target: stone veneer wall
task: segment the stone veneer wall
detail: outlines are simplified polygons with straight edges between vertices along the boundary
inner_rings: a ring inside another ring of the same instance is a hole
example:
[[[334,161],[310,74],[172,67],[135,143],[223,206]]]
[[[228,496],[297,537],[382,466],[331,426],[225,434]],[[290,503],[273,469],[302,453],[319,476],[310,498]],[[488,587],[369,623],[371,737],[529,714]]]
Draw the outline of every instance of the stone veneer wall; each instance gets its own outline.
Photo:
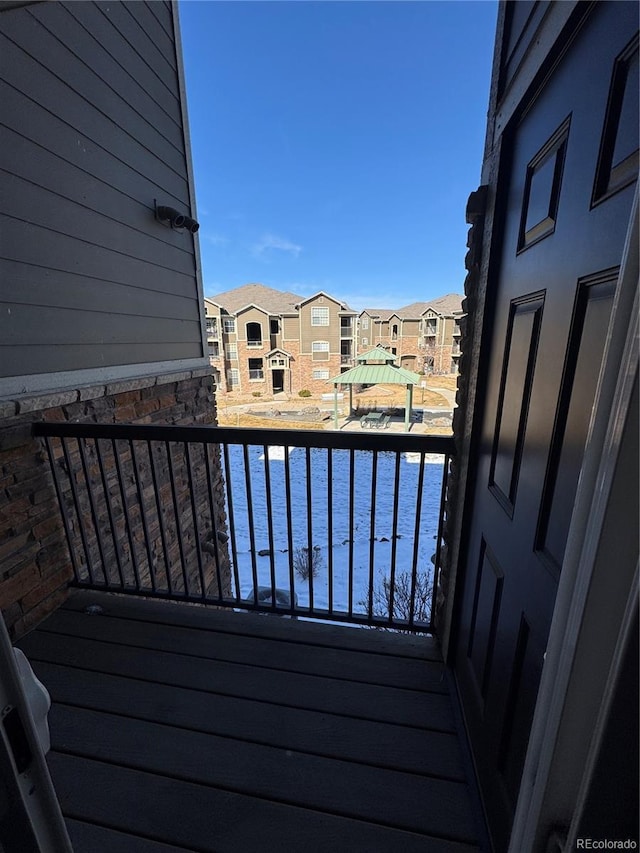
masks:
[[[195,425],[216,423],[216,413],[210,368],[196,370],[133,379],[21,398],[14,401],[0,401],[0,604],[7,626],[14,637],[22,635],[60,605],[67,596],[67,585],[72,576],[72,567],[51,473],[49,460],[43,441],[30,436],[32,422],[119,423]],[[217,529],[225,529],[222,474],[218,468],[215,472],[214,494],[219,499]],[[224,584],[228,586],[228,563],[225,568]]]
[[[467,274],[464,284],[465,298],[461,306],[465,314],[460,321],[460,346],[459,371],[457,383],[456,404],[453,415],[453,432],[457,454],[451,459],[445,506],[445,519],[440,561],[441,565],[436,596],[434,624],[439,635],[445,619],[445,613],[452,591],[451,584],[454,573],[454,561],[457,557],[459,542],[455,541],[458,520],[455,513],[463,511],[459,501],[462,475],[461,468],[465,442],[465,424],[469,394],[469,379],[472,348],[474,343],[472,333],[478,318],[478,289],[480,280],[487,194],[487,186],[482,186],[468,197],[466,212],[466,222],[472,226],[469,230],[467,244],[469,250],[465,259]]]

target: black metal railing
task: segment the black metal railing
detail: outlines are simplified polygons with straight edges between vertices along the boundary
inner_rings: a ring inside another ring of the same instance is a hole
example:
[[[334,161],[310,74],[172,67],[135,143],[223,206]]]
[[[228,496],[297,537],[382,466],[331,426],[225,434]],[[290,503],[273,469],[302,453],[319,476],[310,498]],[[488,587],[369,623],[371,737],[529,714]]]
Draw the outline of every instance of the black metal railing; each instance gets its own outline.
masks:
[[[443,436],[200,427],[35,423],[34,434],[45,439],[74,571],[75,586],[271,613],[414,631],[430,631],[440,557],[444,499],[453,439]]]

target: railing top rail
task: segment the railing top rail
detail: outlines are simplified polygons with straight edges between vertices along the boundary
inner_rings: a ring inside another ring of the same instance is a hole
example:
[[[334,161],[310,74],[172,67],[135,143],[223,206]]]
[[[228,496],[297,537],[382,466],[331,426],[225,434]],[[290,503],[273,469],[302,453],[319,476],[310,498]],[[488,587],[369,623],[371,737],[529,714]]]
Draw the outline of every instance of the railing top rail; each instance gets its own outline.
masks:
[[[159,425],[51,423],[39,422],[32,425],[33,436],[119,439],[128,440],[184,442],[248,445],[274,445],[296,447],[389,451],[400,452],[407,451],[455,455],[454,438],[447,436],[416,434],[378,433],[372,431],[352,432],[321,430],[302,430],[224,427],[198,425],[192,426]]]

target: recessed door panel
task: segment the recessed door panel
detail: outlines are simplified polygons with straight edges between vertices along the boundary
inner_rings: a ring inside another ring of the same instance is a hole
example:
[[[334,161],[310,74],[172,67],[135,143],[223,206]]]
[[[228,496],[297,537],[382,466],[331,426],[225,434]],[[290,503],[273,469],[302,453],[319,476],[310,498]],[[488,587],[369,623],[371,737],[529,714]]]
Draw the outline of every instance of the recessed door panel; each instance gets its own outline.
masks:
[[[483,341],[470,468],[475,474],[465,519],[462,587],[456,591],[459,617],[456,640],[456,676],[495,850],[506,850],[518,794],[570,522],[606,341],[607,331],[635,188],[631,183],[613,189],[608,177],[620,156],[626,162],[635,137],[624,129],[631,96],[619,81],[633,66],[637,16],[636,4],[611,2],[591,5],[582,21],[550,62],[544,82],[519,108],[501,136],[497,205],[491,241],[487,282],[487,320]],[[592,191],[603,168],[602,138],[609,140],[606,188],[594,205]],[[622,93],[611,107],[612,79]]]

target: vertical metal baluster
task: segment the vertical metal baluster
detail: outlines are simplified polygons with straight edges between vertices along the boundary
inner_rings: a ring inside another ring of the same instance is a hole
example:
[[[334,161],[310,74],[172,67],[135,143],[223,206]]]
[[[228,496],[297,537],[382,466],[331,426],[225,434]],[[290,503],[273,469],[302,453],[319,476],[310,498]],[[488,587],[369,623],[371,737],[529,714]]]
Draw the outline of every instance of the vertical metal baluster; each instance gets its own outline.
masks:
[[[194,538],[198,567],[201,593],[200,596],[204,601],[206,596],[204,571],[201,548],[201,536],[199,522],[199,514],[196,509],[192,459],[189,442],[184,442],[184,455],[187,463],[188,481],[192,514],[194,529]]]
[[[85,440],[77,439],[77,440],[89,501],[90,508],[96,534],[98,549],[102,565],[102,572],[104,577],[105,585],[110,586],[107,570],[105,554],[97,511],[95,504],[92,485],[89,474],[88,465],[85,452]]]
[[[375,544],[375,519],[376,497],[378,451],[374,449],[372,460],[371,487],[370,531],[369,568],[368,603],[368,621],[371,625],[373,621],[373,598],[374,576]]]
[[[100,439],[95,439],[94,441],[103,490],[110,526],[111,537],[113,541],[118,574],[120,579],[120,585],[123,590],[125,586],[123,567],[123,561],[121,548],[115,525],[115,521],[107,479],[100,447]]]
[[[258,604],[258,583],[254,523],[253,515],[252,496],[251,481],[248,450],[248,446],[244,443],[243,448],[243,454],[247,503],[247,510],[250,540],[250,548],[252,568],[253,588],[253,602],[256,607]]]
[[[238,565],[237,546],[235,532],[231,477],[231,469],[228,449],[228,445],[224,443],[223,450],[228,511],[229,521],[229,529],[231,541],[234,580],[235,586],[235,598],[237,603],[240,603],[241,597]]]
[[[394,500],[393,513],[392,532],[391,561],[389,597],[389,614],[388,619],[390,625],[394,620],[394,607],[396,568],[397,547],[398,535],[397,531],[398,525],[400,494],[399,489],[400,475],[401,453],[397,450],[395,461],[394,487],[393,494]]]
[[[328,611],[330,615],[333,614],[333,513],[333,486],[332,479],[333,475],[332,456],[332,449],[327,447],[327,528],[328,534],[327,538],[328,550],[327,560],[328,580]]]
[[[223,595],[222,593],[223,587],[221,571],[220,554],[218,535],[218,528],[216,518],[216,507],[215,498],[213,490],[213,481],[211,469],[211,464],[209,452],[210,448],[210,444],[204,443],[202,444],[205,462],[211,519],[212,525],[212,545],[214,553],[214,558],[216,566],[216,575],[218,591],[218,601],[223,601]]]
[[[415,595],[417,580],[417,572],[419,541],[421,525],[421,512],[424,478],[425,458],[425,454],[422,450],[420,457],[420,463],[416,507],[416,517],[414,535],[414,543],[412,565],[412,577],[409,616],[409,628],[413,628],[414,624],[415,599]]]
[[[315,552],[313,550],[312,500],[311,473],[311,461],[310,448],[306,446],[306,485],[307,507],[307,539],[308,543],[309,593],[309,602],[310,614],[314,613],[314,596],[313,577]]]
[[[433,580],[432,597],[429,622],[429,628],[433,629],[437,592],[437,587],[439,579],[441,549],[441,545],[444,521],[445,505],[449,470],[450,458],[447,453],[445,456],[442,480],[438,527],[436,546],[435,561],[433,573]]]
[[[131,560],[134,577],[135,589],[139,591],[141,589],[140,582],[140,576],[137,555],[133,535],[128,503],[126,496],[126,492],[122,467],[116,440],[111,439],[112,451],[116,467],[117,475],[122,503],[126,530],[130,548]]]
[[[69,516],[65,502],[53,451],[50,437],[46,436],[44,440],[48,456],[56,493],[67,541],[68,548],[73,568],[75,581],[80,583],[80,576],[79,567],[71,532],[71,525]],[[60,439],[62,445],[64,440]]]
[[[292,518],[292,504],[289,454],[285,452],[284,466],[285,476],[285,489],[286,505],[287,527],[288,560],[289,562],[289,578],[290,596],[292,609],[295,609],[295,591],[293,541]]]
[[[353,581],[354,559],[354,500],[355,478],[355,451],[350,448],[350,463],[349,474],[350,478],[349,485],[349,579],[348,602],[348,613],[349,617],[353,617]]]
[[[277,605],[276,598],[275,559],[274,553],[275,549],[273,529],[271,492],[270,469],[268,454],[268,448],[265,444],[263,447],[264,455],[265,487],[268,534],[270,557],[270,573],[271,589],[272,609],[275,610]]]
[[[165,568],[165,575],[169,594],[173,595],[173,585],[171,575],[171,569],[167,545],[164,516],[160,496],[157,471],[155,458],[151,446],[151,440],[146,441],[150,461],[154,494],[157,511],[158,521],[161,538]]]
[[[176,480],[170,443],[165,440],[165,451],[167,456],[170,486],[174,511],[175,527],[177,536],[182,578],[183,578],[183,594],[187,597],[190,593],[186,568],[185,554],[178,500],[176,490]]]
[[[95,586],[96,583],[91,562],[91,556],[86,534],[85,526],[80,504],[75,476],[68,447],[67,440],[62,438],[61,443],[68,472],[73,500],[77,516],[81,540],[85,554],[88,575],[90,584]]]
[[[145,549],[147,554],[149,573],[152,591],[156,593],[155,565],[151,548],[151,543],[143,490],[141,484],[137,454],[132,440],[128,439],[131,454],[135,483],[139,501],[140,512],[144,536]],[[141,588],[140,581],[138,579],[139,588]]]

